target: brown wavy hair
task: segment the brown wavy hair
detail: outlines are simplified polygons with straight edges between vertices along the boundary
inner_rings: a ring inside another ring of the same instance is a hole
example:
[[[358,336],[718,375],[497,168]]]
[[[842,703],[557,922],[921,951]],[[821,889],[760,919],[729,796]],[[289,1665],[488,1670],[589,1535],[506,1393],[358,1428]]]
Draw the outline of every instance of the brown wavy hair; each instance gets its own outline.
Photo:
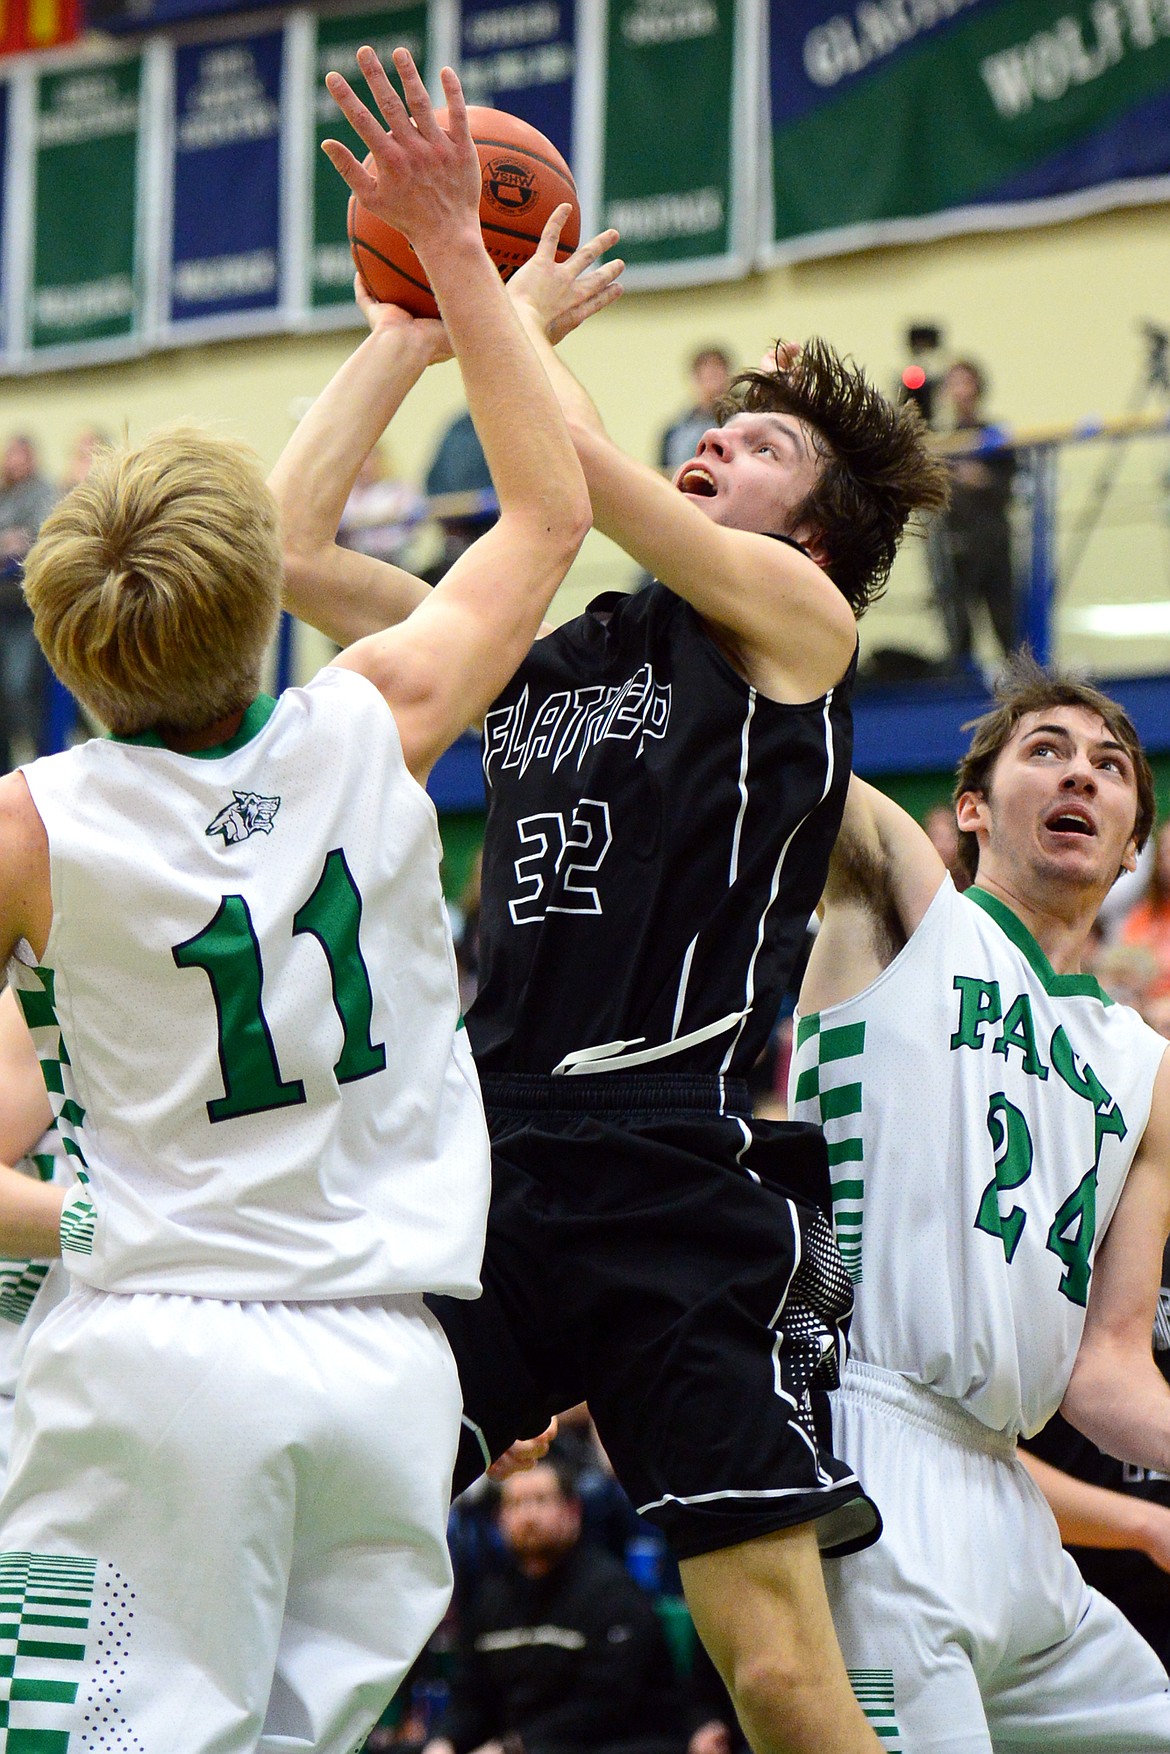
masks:
[[[1100,690],[1072,673],[1043,668],[1026,648],[1014,654],[998,678],[994,690],[996,705],[990,711],[962,727],[973,732],[969,748],[958,767],[953,797],[955,805],[966,791],[988,797],[994,765],[1024,716],[1059,706],[1082,708],[1098,716],[1132,760],[1137,788],[1137,806],[1133,835],[1138,852],[1142,849],[1151,831],[1156,813],[1154,782],[1150,766],[1133,723],[1123,708]],[[976,878],[979,852],[976,834],[960,830],[958,854],[960,864],[972,879]]]
[[[827,570],[858,618],[883,592],[901,538],[912,516],[940,510],[948,500],[948,476],[944,463],[928,450],[926,428],[914,403],[896,405],[872,384],[858,366],[819,337],[806,341],[790,367],[780,370],[748,369],[737,376],[718,412],[723,422],[737,413],[788,413],[809,427],[822,465],[813,488],[791,515],[789,529],[809,522],[820,531],[829,556]]]

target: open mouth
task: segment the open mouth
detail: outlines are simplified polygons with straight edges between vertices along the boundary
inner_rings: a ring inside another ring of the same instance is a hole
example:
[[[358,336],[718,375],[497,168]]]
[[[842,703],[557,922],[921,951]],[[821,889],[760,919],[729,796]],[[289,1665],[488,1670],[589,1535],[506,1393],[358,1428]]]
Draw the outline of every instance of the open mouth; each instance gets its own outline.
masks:
[[[696,465],[691,465],[683,471],[676,484],[678,491],[690,495],[702,497],[714,497],[716,493],[716,485],[714,479],[707,470]]]
[[[1062,834],[1078,834],[1092,838],[1096,833],[1095,826],[1087,816],[1075,810],[1060,810],[1046,819],[1045,826],[1052,832]]]

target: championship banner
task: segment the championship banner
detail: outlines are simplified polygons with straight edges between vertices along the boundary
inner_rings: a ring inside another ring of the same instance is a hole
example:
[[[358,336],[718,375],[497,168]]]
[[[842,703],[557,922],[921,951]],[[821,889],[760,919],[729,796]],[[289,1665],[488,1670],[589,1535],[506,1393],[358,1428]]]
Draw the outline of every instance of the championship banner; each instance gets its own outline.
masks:
[[[468,102],[511,112],[541,131],[571,165],[573,156],[574,75],[576,60],[576,0],[546,0],[542,3],[516,4],[514,0],[462,0],[458,68]]]
[[[771,261],[991,227],[1040,223],[1114,205],[1165,199],[1170,192],[1170,9],[1160,0],[856,0],[788,0],[769,8],[774,220]]]
[[[733,212],[733,156],[745,167],[734,132],[736,0],[607,0],[601,225],[617,227],[622,234],[618,249],[630,268],[626,279],[634,286],[695,283],[740,273],[746,264],[732,244],[738,230]]]
[[[400,89],[399,81],[390,66],[390,55],[397,46],[408,48],[425,77],[427,46],[427,7],[426,3],[317,19],[313,62],[313,89],[310,113],[313,117],[311,210],[312,220],[309,295],[313,310],[343,305],[353,310],[354,265],[345,227],[349,191],[320,148],[326,138],[340,139],[361,159],[366,150],[324,88],[326,72],[339,71],[377,115],[368,86],[356,66],[356,50],[366,44],[372,46]]]
[[[231,332],[233,321],[252,313],[276,313],[280,304],[281,220],[281,111],[284,32],[275,30],[260,34],[186,45],[175,50],[173,193],[169,284],[164,302],[165,319],[174,329],[196,322]]]
[[[139,138],[142,61],[135,58],[40,76],[35,85],[31,276],[28,300],[29,343],[33,351],[134,337],[139,327],[142,296],[141,251],[139,245]]]

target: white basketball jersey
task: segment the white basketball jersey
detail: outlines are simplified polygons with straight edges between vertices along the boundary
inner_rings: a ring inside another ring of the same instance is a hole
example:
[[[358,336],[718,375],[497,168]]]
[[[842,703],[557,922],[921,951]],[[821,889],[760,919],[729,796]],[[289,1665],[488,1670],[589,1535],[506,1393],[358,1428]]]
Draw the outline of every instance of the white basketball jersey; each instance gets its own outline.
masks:
[[[822,1125],[828,1142],[837,1240],[856,1289],[850,1356],[903,1375],[960,1401],[990,1428],[1029,1435],[1044,1425],[1062,1399],[1080,1341],[1094,1256],[1147,1123],[1155,1076],[1167,1044],[1129,1008],[1110,1002],[1090,975],[1058,975],[1020,920],[996,898],[976,889],[959,896],[948,877],[906,947],[867,989],[848,1002],[797,1019],[789,1112]]]
[[[96,740],[23,769],[49,840],[54,922],[40,967],[25,945],[10,969],[81,1184],[62,1220],[63,1257],[77,1276],[105,1290],[182,1292],[236,1299],[332,1299],[429,1291],[476,1295],[489,1189],[488,1145],[478,1086],[459,1012],[454,958],[437,876],[441,848],[433,804],[407,771],[392,713],[367,679],[331,666],[304,688],[254,703],[230,744],[188,755],[167,750],[153,737]]]

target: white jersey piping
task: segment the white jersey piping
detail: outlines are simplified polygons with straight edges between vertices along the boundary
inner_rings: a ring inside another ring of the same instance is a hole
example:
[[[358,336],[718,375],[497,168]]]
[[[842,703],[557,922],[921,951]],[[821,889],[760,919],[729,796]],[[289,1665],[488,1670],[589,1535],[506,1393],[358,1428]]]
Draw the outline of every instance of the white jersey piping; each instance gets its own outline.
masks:
[[[727,1050],[721,1070],[726,1072],[729,1068],[742,1035],[743,1025],[750,1013],[754,999],[754,970],[764,941],[766,921],[779,893],[781,875],[790,846],[815,809],[823,804],[831,788],[835,770],[835,759],[832,728],[830,716],[835,689],[829,689],[825,695],[823,718],[825,728],[826,772],[824,785],[819,800],[793,828],[781,849],[774,871],[769,899],[760,916],[756,943],[749,962],[745,987],[745,1001],[741,1024]]]

